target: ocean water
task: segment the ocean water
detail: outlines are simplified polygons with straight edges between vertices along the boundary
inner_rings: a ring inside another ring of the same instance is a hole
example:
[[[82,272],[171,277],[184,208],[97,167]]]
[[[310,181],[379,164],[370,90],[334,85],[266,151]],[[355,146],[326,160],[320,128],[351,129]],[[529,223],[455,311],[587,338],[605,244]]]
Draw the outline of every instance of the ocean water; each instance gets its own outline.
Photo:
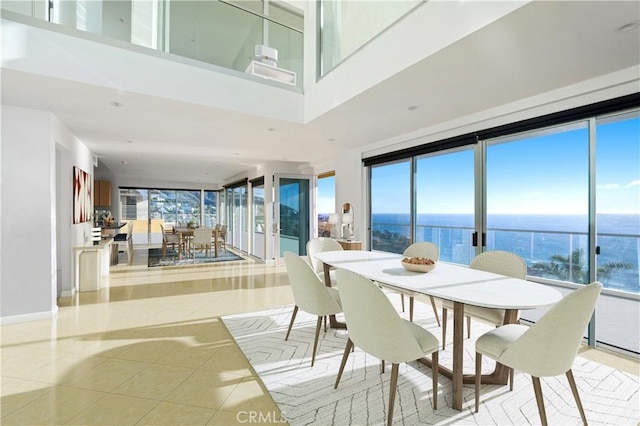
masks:
[[[525,259],[530,269],[530,274],[576,282],[587,282],[588,276],[586,257],[588,253],[588,217],[579,215],[489,215],[487,221],[486,250],[505,250],[515,252]],[[608,215],[598,215],[596,220],[598,232],[597,243],[601,251],[597,258],[599,273],[598,278],[606,287],[640,294],[640,217],[636,215]],[[417,217],[416,240],[431,241],[440,246],[440,260],[468,264],[474,255],[471,237],[474,224],[472,215],[422,214]],[[400,253],[410,244],[409,214],[374,214],[372,228],[372,248]],[[532,269],[534,265],[553,263],[565,268],[567,276],[555,276],[550,273]]]

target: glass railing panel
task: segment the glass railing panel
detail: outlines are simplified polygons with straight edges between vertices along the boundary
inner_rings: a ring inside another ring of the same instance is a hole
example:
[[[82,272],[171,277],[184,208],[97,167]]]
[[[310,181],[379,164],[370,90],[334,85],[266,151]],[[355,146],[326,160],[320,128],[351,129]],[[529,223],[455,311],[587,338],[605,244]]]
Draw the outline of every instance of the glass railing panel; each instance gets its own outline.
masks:
[[[147,0],[125,1],[116,0],[90,1],[53,0],[51,9],[47,10],[47,2],[34,1],[30,2],[11,1],[0,3],[2,9],[49,21],[56,24],[156,50],[162,51],[244,73],[255,56],[255,45],[266,45],[278,50],[277,67],[296,74],[296,87],[302,87],[303,77],[303,31],[297,28],[302,18],[293,13],[285,21],[296,25],[282,24],[264,16],[218,0],[199,1],[167,0]],[[277,16],[284,18],[288,11],[278,8]]]
[[[401,0],[355,1],[321,0],[318,18],[318,27],[320,31],[320,77],[324,76],[337,65],[422,3],[424,0]]]

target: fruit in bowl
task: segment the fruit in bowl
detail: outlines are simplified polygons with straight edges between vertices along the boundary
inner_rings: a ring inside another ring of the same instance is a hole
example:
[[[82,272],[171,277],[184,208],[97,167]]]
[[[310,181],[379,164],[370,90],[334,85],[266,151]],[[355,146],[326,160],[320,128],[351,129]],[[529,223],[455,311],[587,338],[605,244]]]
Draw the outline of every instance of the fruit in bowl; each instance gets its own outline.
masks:
[[[428,272],[432,271],[435,267],[436,263],[433,259],[420,257],[406,257],[402,259],[401,263],[404,268],[409,271],[416,272]]]

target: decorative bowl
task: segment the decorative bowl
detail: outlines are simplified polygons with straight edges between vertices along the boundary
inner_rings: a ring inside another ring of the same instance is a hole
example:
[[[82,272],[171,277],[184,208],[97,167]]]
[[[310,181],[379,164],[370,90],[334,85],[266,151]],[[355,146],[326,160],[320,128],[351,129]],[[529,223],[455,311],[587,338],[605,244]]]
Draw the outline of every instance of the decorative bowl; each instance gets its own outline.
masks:
[[[411,263],[406,260],[413,259],[419,259],[417,258],[405,258],[401,260],[402,266],[407,270],[413,272],[417,272],[424,273],[432,271],[436,267],[436,263],[430,259],[427,260],[433,262],[429,264],[427,263]]]

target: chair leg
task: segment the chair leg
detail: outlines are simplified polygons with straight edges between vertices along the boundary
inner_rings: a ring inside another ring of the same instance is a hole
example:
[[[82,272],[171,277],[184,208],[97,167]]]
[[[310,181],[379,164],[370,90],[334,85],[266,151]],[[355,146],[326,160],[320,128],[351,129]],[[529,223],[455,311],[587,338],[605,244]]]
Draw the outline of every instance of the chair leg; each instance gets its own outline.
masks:
[[[384,374],[385,372],[385,360],[381,360],[381,374]]]
[[[388,418],[387,425],[391,426],[393,417],[393,413],[395,401],[395,396],[397,388],[398,370],[399,364],[393,362],[392,368],[390,384],[389,401]]]
[[[476,364],[475,369],[476,367],[475,376],[475,412],[477,413],[479,410],[480,387],[481,376],[482,360],[482,354],[476,352]]]
[[[405,305],[404,298],[404,294],[400,293],[402,294],[400,294],[401,298],[402,312],[405,312]]]
[[[321,326],[322,328],[322,316],[319,316],[317,322],[315,336],[313,349],[311,365],[313,367],[315,360],[319,337]]]
[[[438,376],[439,370],[438,355],[440,354],[436,351],[432,353],[432,382],[433,391],[432,389],[433,397],[433,407],[435,411],[437,409],[438,395]]]
[[[540,416],[542,426],[548,426],[542,393],[542,391],[539,377],[532,376],[533,385]]]
[[[467,316],[467,333],[469,339],[471,336],[471,320],[470,316]]]
[[[352,340],[348,339],[346,344],[341,363],[336,381],[333,389],[337,389],[339,383],[350,352],[354,346]]]
[[[573,374],[571,368],[565,373],[568,380],[575,400],[581,416],[584,425],[587,426],[587,421],[579,395],[578,391]]]
[[[322,317],[324,318],[324,331],[326,334],[327,330],[327,316]]]
[[[443,308],[442,313],[442,349],[445,350],[446,342],[447,319],[447,311],[449,311],[445,308]]]
[[[296,305],[295,304],[293,312],[289,325],[285,339],[285,341],[287,341],[291,330],[298,310],[298,306]]]
[[[412,296],[410,296],[409,301],[409,309],[410,315],[409,313],[410,322],[413,322],[414,303],[414,297]]]
[[[441,326],[441,324],[437,309],[435,303],[435,299],[431,296],[430,295],[430,300],[432,307],[438,326]]]
[[[514,370],[515,369],[511,368],[509,370],[509,377],[510,387],[510,391],[513,391],[514,381]]]

